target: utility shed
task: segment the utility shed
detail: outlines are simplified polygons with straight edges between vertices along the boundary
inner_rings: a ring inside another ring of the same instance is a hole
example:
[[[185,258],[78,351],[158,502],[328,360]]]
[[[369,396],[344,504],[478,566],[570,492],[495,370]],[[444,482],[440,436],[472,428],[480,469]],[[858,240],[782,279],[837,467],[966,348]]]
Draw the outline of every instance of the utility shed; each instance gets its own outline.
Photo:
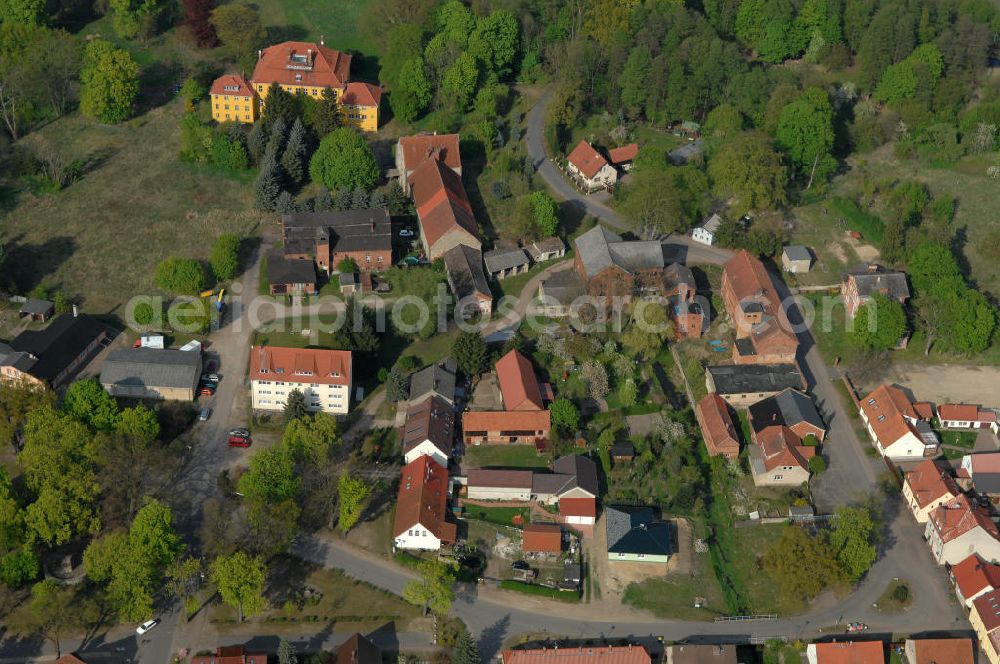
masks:
[[[100,378],[102,385],[112,396],[134,398],[174,400],[194,400],[202,368],[202,353],[181,351],[176,349],[131,348],[114,350],[108,356],[103,365]]]

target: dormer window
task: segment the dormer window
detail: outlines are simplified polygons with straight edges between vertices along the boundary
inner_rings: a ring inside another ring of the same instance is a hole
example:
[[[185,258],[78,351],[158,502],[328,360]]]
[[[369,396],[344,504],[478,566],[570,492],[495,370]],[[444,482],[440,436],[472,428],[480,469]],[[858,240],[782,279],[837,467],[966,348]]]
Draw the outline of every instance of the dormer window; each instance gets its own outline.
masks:
[[[331,372],[330,375],[331,377],[338,378],[340,377],[340,373],[338,372]]]
[[[301,82],[302,80],[302,75],[300,74],[296,74],[295,77],[296,82]]]
[[[259,373],[263,374],[267,374],[268,373],[268,369],[266,368],[261,368],[259,371]]]
[[[308,64],[308,59],[307,55],[303,54],[292,54],[291,58],[293,62],[300,64]]]
[[[301,370],[303,371],[295,371],[296,375],[300,375],[309,376],[313,375],[313,372],[305,370]]]
[[[282,374],[284,373],[284,369],[282,368],[276,368],[275,372],[278,374]]]

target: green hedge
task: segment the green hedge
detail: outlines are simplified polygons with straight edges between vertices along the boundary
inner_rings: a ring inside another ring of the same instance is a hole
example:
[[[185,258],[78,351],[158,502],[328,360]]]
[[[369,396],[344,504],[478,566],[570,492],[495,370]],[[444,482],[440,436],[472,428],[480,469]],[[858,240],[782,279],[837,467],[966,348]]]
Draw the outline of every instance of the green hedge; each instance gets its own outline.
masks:
[[[541,596],[568,602],[578,602],[580,598],[579,592],[563,591],[554,588],[513,580],[502,580],[500,586],[501,588],[529,594]]]

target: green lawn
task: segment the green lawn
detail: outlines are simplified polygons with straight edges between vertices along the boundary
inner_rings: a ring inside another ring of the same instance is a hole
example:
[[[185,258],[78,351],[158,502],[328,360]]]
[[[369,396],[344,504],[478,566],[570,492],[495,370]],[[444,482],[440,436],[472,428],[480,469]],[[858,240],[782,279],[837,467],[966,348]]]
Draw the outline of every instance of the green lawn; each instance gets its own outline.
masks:
[[[752,439],[752,433],[748,417],[748,410],[741,409],[736,411],[737,415],[743,450],[746,449],[751,445]]]
[[[728,611],[721,589],[711,567],[707,554],[693,553],[692,570],[690,574],[668,573],[665,577],[648,579],[640,583],[632,583],[626,589],[622,599],[623,603],[647,610],[661,618],[687,620],[709,620],[719,615],[726,615]],[[702,598],[706,601],[701,608],[695,608],[695,598]]]
[[[249,620],[259,623],[268,623],[268,629],[273,629],[275,624],[290,623],[289,628],[300,629],[296,623],[334,623],[338,628],[349,623],[353,631],[374,629],[390,620],[401,626],[420,616],[420,609],[397,596],[351,578],[336,569],[318,569],[294,563],[301,574],[278,578],[278,572],[282,567],[284,558],[272,569],[268,587],[269,606],[263,614]],[[236,611],[223,603],[216,603],[209,610],[209,620],[218,625],[236,624]],[[319,590],[322,595],[318,600],[306,600],[301,590],[308,587]],[[287,588],[288,578],[304,580]]]
[[[479,445],[481,446],[467,446],[464,465],[475,468],[484,467],[511,467],[542,468],[548,465],[547,458],[538,454],[532,445]]]
[[[366,12],[371,0],[266,0],[258,3],[264,24],[285,33],[284,38],[311,41],[324,40],[326,45],[334,49],[359,51],[365,55],[373,55],[377,51],[375,44],[369,41],[369,35],[359,28],[359,18]]]
[[[974,448],[978,436],[977,432],[972,431],[936,430],[942,444],[954,446],[969,450]]]
[[[508,526],[514,525],[514,517],[519,515],[522,519],[522,523],[528,523],[530,520],[530,509],[525,507],[523,508],[507,507],[490,507],[475,505],[465,505],[463,517],[467,519],[473,519],[497,525]]]

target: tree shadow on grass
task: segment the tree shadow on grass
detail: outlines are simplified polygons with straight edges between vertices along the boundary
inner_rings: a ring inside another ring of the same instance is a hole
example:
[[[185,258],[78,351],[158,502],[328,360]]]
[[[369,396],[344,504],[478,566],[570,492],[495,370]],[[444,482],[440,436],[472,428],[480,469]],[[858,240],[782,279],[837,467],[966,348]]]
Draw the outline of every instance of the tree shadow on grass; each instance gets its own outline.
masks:
[[[184,74],[184,68],[176,61],[156,61],[142,69],[139,79],[139,93],[136,105],[136,116],[141,115],[170,101],[175,97],[175,86],[180,85]]]
[[[25,243],[22,234],[6,243],[4,264],[6,281],[16,290],[21,293],[26,293],[42,283],[45,277],[56,271],[78,248],[76,240],[68,236],[59,236],[51,238],[39,244]]]

